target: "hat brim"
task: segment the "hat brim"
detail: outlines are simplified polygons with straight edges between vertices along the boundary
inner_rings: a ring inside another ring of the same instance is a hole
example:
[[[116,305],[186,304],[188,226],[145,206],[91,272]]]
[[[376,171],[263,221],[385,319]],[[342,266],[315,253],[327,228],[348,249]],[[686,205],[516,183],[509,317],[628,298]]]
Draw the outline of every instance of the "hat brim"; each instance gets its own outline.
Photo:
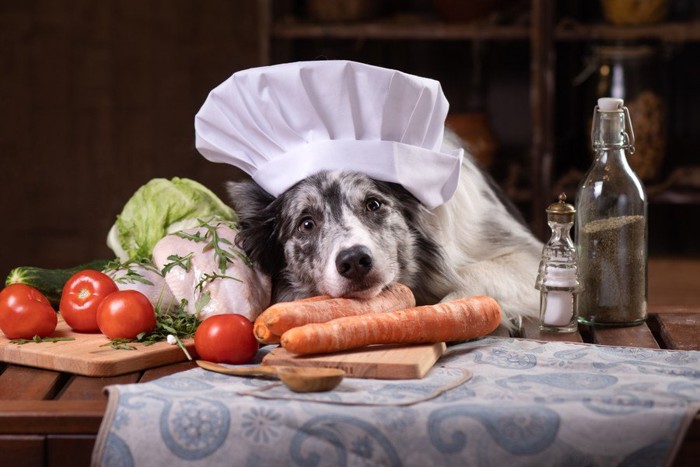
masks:
[[[428,209],[432,209],[444,203],[451,198],[457,188],[464,151],[459,148],[452,152],[440,152],[392,141],[336,140],[324,140],[302,146],[283,155],[270,160],[259,168],[252,176],[253,180],[274,197],[279,196],[298,182],[309,176],[322,171],[336,171],[343,170],[360,172],[378,180],[397,183],[401,185],[412,194]]]

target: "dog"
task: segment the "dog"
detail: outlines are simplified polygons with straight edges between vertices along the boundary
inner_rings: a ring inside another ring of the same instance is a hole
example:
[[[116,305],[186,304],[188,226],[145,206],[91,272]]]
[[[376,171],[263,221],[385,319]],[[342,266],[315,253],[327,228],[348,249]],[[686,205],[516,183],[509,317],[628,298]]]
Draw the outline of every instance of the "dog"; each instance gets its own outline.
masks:
[[[503,194],[490,176],[479,167],[469,155],[465,155],[456,192],[448,202],[430,211],[400,185],[376,180],[356,171],[323,171],[304,179],[275,199],[252,181],[227,182],[227,189],[239,218],[238,246],[272,279],[273,302],[294,300],[315,295],[367,298],[376,295],[389,284],[399,282],[411,288],[418,304],[430,304],[473,295],[490,295],[499,302],[504,313],[503,325],[510,329],[517,327],[521,318],[539,316],[539,296],[535,284],[543,244],[531,233],[517,209]],[[454,145],[455,141],[447,135],[445,144]]]

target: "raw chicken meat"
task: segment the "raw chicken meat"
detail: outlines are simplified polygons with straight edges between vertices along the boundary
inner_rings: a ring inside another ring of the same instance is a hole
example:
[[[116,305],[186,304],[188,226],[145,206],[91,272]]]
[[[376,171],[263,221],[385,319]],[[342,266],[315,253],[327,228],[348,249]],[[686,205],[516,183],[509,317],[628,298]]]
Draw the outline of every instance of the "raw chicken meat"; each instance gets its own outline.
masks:
[[[121,266],[119,269],[111,269],[104,272],[115,281],[120,290],[135,290],[143,293],[156,308],[164,312],[178,305],[178,301],[172,293],[164,278],[155,266],[148,264],[131,262]]]
[[[177,300],[187,299],[187,311],[192,314],[196,314],[202,319],[212,315],[230,313],[240,314],[252,321],[269,305],[271,297],[271,281],[269,277],[252,266],[242,251],[235,246],[236,231],[227,223],[211,223],[197,228],[184,230],[167,236],[160,240],[153,249],[153,260],[156,267],[165,272],[165,279]]]

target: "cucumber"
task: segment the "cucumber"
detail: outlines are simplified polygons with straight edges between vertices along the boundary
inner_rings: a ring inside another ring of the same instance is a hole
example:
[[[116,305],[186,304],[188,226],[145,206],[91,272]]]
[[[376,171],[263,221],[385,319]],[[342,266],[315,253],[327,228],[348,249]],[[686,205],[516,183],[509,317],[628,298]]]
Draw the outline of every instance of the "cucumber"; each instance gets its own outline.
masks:
[[[59,305],[64,284],[74,273],[87,269],[92,269],[100,271],[112,260],[96,260],[70,268],[62,269],[50,269],[28,266],[17,267],[11,270],[6,279],[5,286],[17,283],[25,284],[34,287],[44,294],[53,306],[57,309]]]

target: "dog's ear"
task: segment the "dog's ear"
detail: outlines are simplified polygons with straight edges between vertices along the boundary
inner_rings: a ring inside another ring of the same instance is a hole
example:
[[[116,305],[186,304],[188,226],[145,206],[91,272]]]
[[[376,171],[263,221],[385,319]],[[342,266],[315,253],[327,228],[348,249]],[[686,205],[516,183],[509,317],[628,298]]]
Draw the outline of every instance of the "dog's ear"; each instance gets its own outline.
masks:
[[[241,182],[228,182],[226,187],[238,217],[240,230],[236,239],[236,243],[248,256],[254,262],[267,274],[274,275],[285,266],[282,247],[277,240],[277,233],[278,225],[275,198],[251,180]]]

